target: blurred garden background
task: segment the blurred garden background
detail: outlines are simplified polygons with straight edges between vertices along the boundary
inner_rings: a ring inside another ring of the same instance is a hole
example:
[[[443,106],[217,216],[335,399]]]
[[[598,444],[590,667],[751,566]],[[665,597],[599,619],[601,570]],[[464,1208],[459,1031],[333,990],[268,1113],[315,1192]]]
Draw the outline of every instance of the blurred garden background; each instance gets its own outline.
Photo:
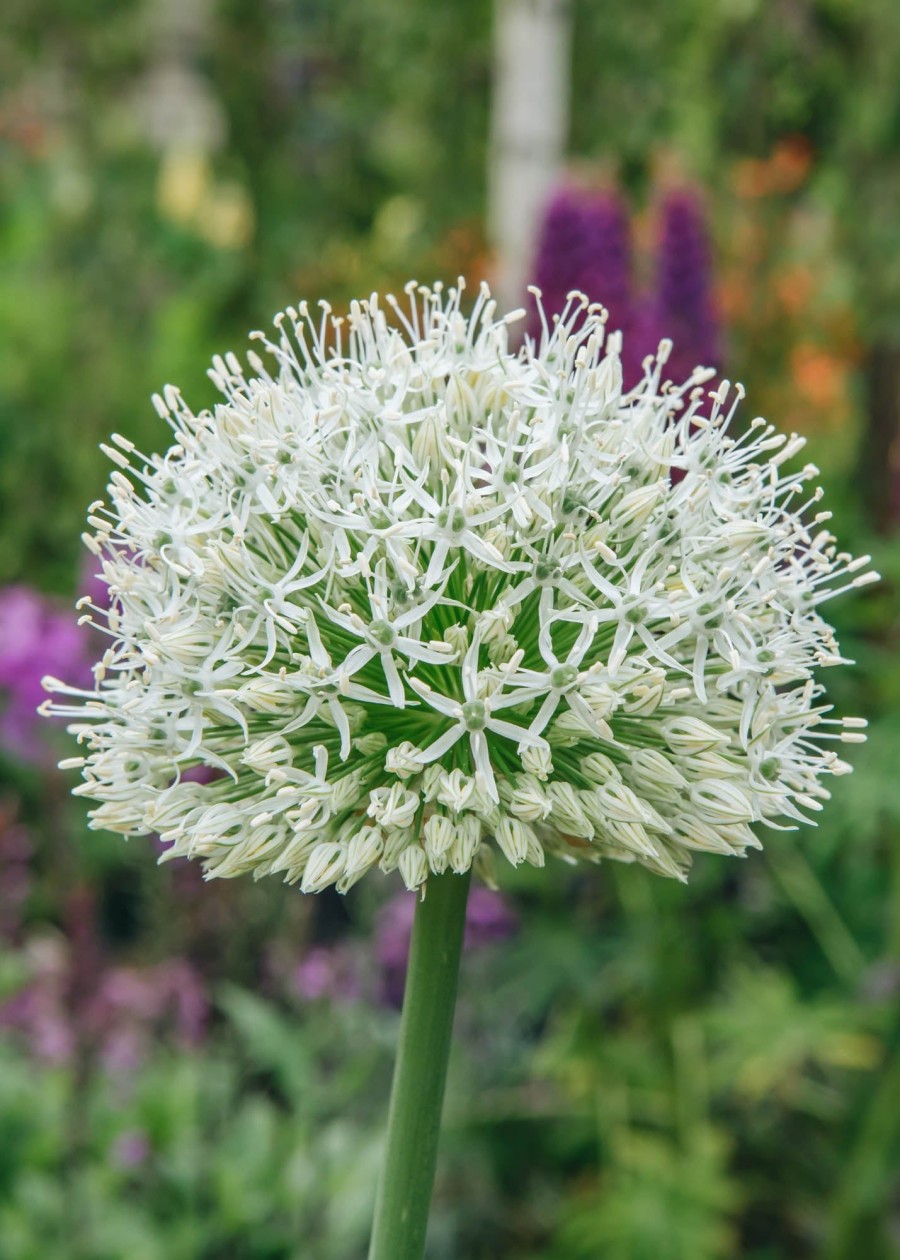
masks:
[[[42,674],[87,678],[97,648],[73,608],[94,577],[78,533],[108,474],[97,444],[115,429],[150,451],[168,442],[148,395],[173,380],[196,409],[213,398],[206,364],[299,297],[341,303],[409,280],[495,279],[505,295],[537,279],[551,306],[575,285],[609,306],[635,370],[662,334],[675,337],[674,372],[702,361],[748,386],[746,411],[807,435],[843,545],[872,554],[885,582],[838,605],[840,643],[857,664],[833,682],[837,711],[868,714],[872,730],[815,831],[768,833],[765,851],[744,862],[700,855],[687,888],[630,868],[519,870],[473,896],[429,1254],[435,1260],[883,1260],[900,1255],[900,630],[900,7],[884,0],[576,0],[567,14],[548,0],[421,0],[6,0],[0,19],[0,1260],[359,1260],[365,1253],[413,901],[397,882],[366,880],[345,898],[237,881],[204,885],[199,869],[157,862],[157,845],[89,832],[74,776],[53,768],[71,750],[65,733],[35,718]],[[516,12],[544,7],[553,63],[516,86]],[[530,221],[509,166],[532,160]],[[560,105],[548,132],[542,90]]]

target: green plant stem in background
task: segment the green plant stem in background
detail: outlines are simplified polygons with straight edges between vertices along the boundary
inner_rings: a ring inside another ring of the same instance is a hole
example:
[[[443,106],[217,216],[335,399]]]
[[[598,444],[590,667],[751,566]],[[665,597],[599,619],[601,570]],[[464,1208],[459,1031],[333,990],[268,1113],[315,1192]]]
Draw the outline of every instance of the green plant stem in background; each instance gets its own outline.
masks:
[[[789,899],[806,922],[838,977],[850,984],[856,984],[866,967],[866,958],[826,890],[800,849],[791,844],[771,846],[767,853],[769,862]]]
[[[463,941],[470,874],[461,875],[450,873],[429,876],[426,895],[416,908],[389,1111],[387,1139],[368,1260],[422,1260],[435,1171],[440,1124]]]

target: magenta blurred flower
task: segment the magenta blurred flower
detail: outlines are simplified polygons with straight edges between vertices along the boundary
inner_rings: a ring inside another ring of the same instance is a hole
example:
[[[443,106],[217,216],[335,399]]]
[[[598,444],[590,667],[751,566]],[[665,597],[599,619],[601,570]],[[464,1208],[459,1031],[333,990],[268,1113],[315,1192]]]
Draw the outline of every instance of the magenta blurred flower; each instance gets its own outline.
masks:
[[[353,942],[313,946],[294,969],[285,968],[283,959],[276,971],[286,977],[292,991],[306,1001],[326,1000],[336,1002],[371,1000],[399,1006],[402,998],[416,899],[415,895],[404,892],[396,895],[382,906],[376,926],[374,951],[371,956],[355,947]],[[477,884],[471,888],[467,910],[465,949],[476,950],[509,937],[516,929],[517,919],[508,902],[499,894]]]
[[[45,732],[35,711],[46,695],[40,681],[47,672],[72,678],[75,686],[89,684],[91,679],[89,657],[94,655],[88,632],[75,624],[70,613],[58,611],[51,600],[25,585],[12,585],[0,589],[0,745],[20,760],[44,764],[51,760],[51,753],[45,742]]]

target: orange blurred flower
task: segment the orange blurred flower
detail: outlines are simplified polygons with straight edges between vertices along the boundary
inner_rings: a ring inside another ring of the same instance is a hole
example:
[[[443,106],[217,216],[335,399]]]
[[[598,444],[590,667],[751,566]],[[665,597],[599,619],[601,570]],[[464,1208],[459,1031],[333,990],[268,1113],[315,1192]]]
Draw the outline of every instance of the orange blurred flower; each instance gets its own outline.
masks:
[[[794,191],[805,182],[811,169],[813,157],[812,145],[806,136],[792,133],[778,141],[768,159],[743,159],[735,164],[732,171],[733,187],[738,196],[747,199],[761,198],[775,194],[786,194]]]
[[[748,199],[766,197],[771,192],[768,163],[758,159],[743,159],[735,164],[732,173],[733,186],[738,196]]]
[[[798,263],[787,267],[773,278],[773,286],[777,299],[788,314],[794,316],[800,315],[808,305],[814,293],[816,285],[816,278],[812,268],[807,265]]]
[[[790,367],[795,387],[804,400],[816,407],[828,410],[835,408],[843,401],[846,378],[846,365],[834,355],[820,347],[807,342],[800,342],[792,348],[790,354]]]
[[[719,281],[716,292],[716,303],[724,319],[729,323],[734,323],[748,316],[751,302],[751,290],[745,276],[736,275]]]
[[[812,146],[808,138],[800,134],[791,134],[780,140],[776,146],[769,161],[770,178],[772,192],[787,193],[796,190],[807,178],[811,169],[813,157]]]

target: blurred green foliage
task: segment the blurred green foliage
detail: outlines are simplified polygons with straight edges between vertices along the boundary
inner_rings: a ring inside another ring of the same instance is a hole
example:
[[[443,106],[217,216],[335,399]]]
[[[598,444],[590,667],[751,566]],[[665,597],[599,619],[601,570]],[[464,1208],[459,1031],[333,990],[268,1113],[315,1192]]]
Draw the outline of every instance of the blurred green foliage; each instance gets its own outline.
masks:
[[[223,994],[222,1006],[230,1018],[215,1048],[203,1054],[162,1053],[132,1081],[119,1081],[117,1090],[96,1076],[86,1094],[73,1096],[72,1082],[63,1070],[44,1070],[38,1092],[28,1062],[5,1047],[0,1050],[0,1114],[5,1135],[0,1168],[0,1232],[5,1260],[40,1260],[51,1255],[81,1260],[200,1260],[204,1257],[317,1257],[336,1260],[361,1252],[369,1229],[378,1154],[374,1117],[389,1073],[390,1057],[383,1017],[360,1008],[327,1013],[298,1027],[252,996],[237,990]],[[363,1053],[335,1065],[332,1047],[337,1036],[360,1046]]]
[[[771,833],[764,854],[741,863],[702,857],[687,891],[631,870],[519,872],[505,880],[520,906],[522,929],[513,944],[467,959],[429,1254],[432,1260],[795,1260],[887,1260],[900,1254],[900,745],[896,535],[872,532],[873,481],[855,475],[872,423],[865,374],[874,348],[900,343],[900,108],[894,82],[900,47],[900,9],[888,0],[650,0],[644,5],[575,3],[572,152],[617,170],[639,207],[651,206],[655,178],[672,156],[706,188],[717,232],[733,374],[750,383],[750,407],[807,429],[846,546],[873,552],[886,584],[836,608],[841,643],[858,665],[834,680],[837,708],[871,716],[871,738],[813,834]],[[298,295],[335,301],[409,278],[482,274],[491,15],[486,0],[406,6],[398,0],[136,3],[7,0],[0,34],[0,575],[70,597],[79,580],[81,519],[107,475],[96,442],[118,429],[149,450],[167,439],[146,399],[166,380],[178,381],[196,407],[210,399],[205,364]],[[290,1003],[266,986],[267,948],[298,958],[310,939],[343,939],[366,955],[376,906],[371,888],[309,904],[281,888],[207,890],[213,921],[199,932],[195,909],[146,848],[85,834],[81,806],[65,800],[65,784],[6,764],[5,788],[39,845],[26,936],[61,935],[72,888],[91,887],[108,953],[141,963],[189,955],[214,986],[215,1031],[198,1051],[160,1041],[137,1073],[115,1078],[89,1059],[47,1066],[10,1034],[0,1044],[0,1248],[2,1260],[161,1258],[350,1260],[364,1253],[395,1015],[360,1002]],[[6,957],[0,979],[7,994],[20,987],[25,951]]]

